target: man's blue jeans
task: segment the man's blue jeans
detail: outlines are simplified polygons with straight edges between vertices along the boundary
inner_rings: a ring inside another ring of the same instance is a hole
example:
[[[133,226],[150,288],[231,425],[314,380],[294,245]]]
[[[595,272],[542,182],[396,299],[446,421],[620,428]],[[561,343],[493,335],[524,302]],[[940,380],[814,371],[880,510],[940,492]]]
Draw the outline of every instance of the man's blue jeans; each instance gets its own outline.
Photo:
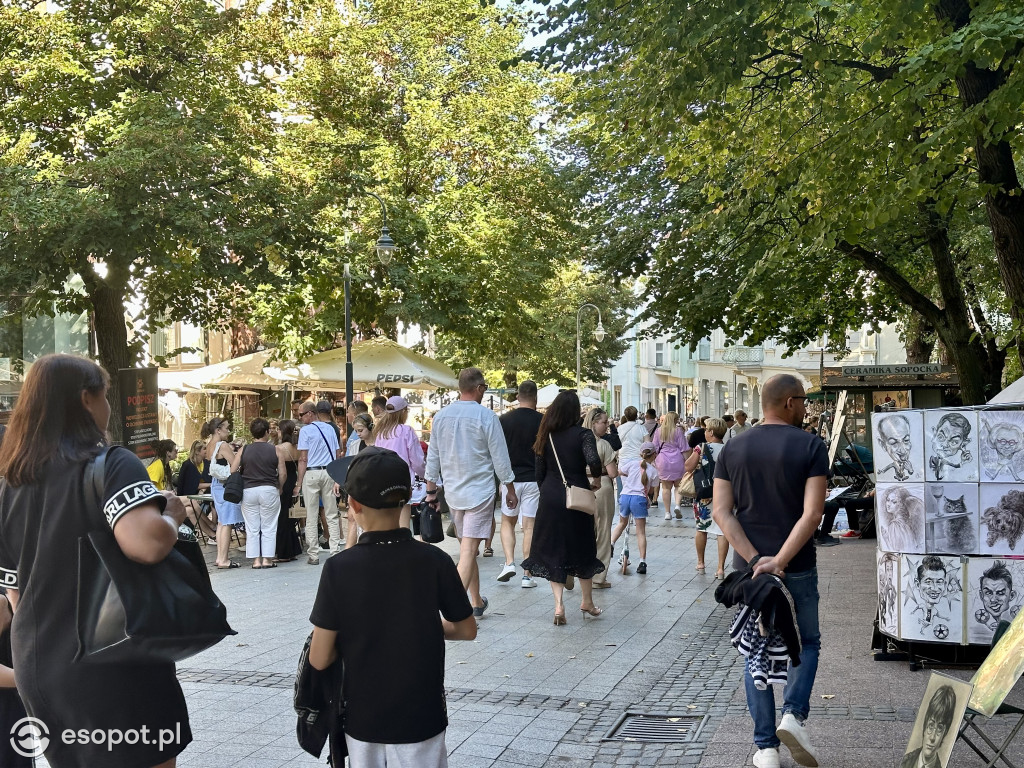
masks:
[[[818,578],[816,568],[808,571],[786,575],[784,582],[792,596],[796,607],[798,627],[802,645],[801,664],[797,667],[789,666],[788,681],[784,691],[783,713],[789,712],[802,722],[808,716],[810,697],[817,670],[820,646],[820,636],[818,618]],[[776,735],[776,717],[774,689],[769,685],[766,690],[758,690],[749,674],[745,672],[744,681],[748,708],[754,721],[754,742],[759,749],[778,747],[780,742]]]

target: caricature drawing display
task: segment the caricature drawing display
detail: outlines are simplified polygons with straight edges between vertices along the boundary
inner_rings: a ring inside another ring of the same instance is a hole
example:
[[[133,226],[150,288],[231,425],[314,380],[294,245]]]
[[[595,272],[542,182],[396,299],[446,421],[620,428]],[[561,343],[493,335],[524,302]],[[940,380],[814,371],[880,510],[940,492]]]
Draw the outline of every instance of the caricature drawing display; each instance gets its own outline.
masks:
[[[980,488],[980,546],[978,551],[984,554],[999,555],[1017,555],[1024,554],[1024,544],[1021,540],[1024,535],[1024,491],[1019,484],[982,484]]]
[[[872,422],[874,450],[874,463],[878,482],[923,482],[926,478],[924,469],[923,418],[921,411],[909,411],[893,413],[872,413]]]
[[[983,483],[987,482],[1018,483],[1024,481],[1024,413],[1017,411],[993,411],[982,413],[980,417],[980,462],[981,466],[980,479]]]
[[[896,636],[899,630],[899,579],[900,555],[878,551],[877,556],[878,578],[878,606],[879,628],[883,631]]]
[[[926,448],[926,479],[930,482],[977,482],[979,478],[978,420],[976,414],[971,412],[931,410],[924,413],[927,443]]]
[[[899,552],[922,553],[926,551],[924,490],[924,484],[880,484],[876,491],[878,547],[889,552]]]
[[[932,555],[904,555],[901,567],[901,590],[903,601],[900,618],[900,638],[932,642],[961,643],[963,636],[963,586],[961,580],[961,562],[959,558],[943,557]]]
[[[995,630],[1001,621],[1013,621],[1019,612],[1024,598],[1024,561],[1005,560],[998,558],[971,558],[969,562],[966,587],[967,599],[967,624],[968,642],[986,645],[991,642]]]
[[[899,764],[899,768],[945,768],[949,763],[958,732],[972,693],[972,684],[961,680],[932,672],[912,729],[906,752]]]
[[[977,483],[926,483],[925,488],[926,520],[926,553],[971,554],[978,551],[979,512],[979,492]]]

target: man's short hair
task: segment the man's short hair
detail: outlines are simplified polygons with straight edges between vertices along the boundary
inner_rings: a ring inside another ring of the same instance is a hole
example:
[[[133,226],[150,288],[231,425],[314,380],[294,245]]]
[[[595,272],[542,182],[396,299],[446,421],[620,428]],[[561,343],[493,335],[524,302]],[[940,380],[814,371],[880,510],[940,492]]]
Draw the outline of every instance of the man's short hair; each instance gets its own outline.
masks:
[[[459,391],[467,393],[473,392],[481,386],[487,384],[482,370],[474,367],[469,367],[461,370],[459,374]]]
[[[956,707],[956,694],[951,685],[941,685],[935,692],[929,701],[924,720],[924,727],[926,727],[929,720],[944,724],[947,732],[952,724]]]
[[[954,429],[960,433],[965,440],[969,437],[972,427],[969,421],[962,415],[958,413],[947,413],[941,417],[935,428],[936,433],[947,423]]]
[[[727,414],[722,417],[723,421],[727,424],[734,422],[734,418],[732,414]]]
[[[348,405],[348,410],[349,410],[356,414],[368,412],[368,407],[365,401],[359,400],[353,400],[353,402]]]
[[[647,419],[653,419],[657,416],[656,412],[653,408],[647,410],[645,415]]]
[[[372,407],[377,408],[384,410],[386,407],[387,402],[387,398],[383,396],[377,396],[372,399],[371,403]]]
[[[746,417],[748,415],[745,411],[741,409],[737,409],[734,413],[734,417],[737,418],[742,415],[742,416]]]
[[[1004,562],[1000,560],[996,560],[992,566],[983,572],[979,584],[984,580],[1003,580],[1011,591],[1013,590],[1013,583],[1012,574],[1006,566]]]
[[[767,410],[778,410],[784,406],[788,398],[797,396],[804,391],[804,386],[798,378],[790,374],[778,374],[768,379],[761,388],[762,411]]]
[[[299,408],[300,414],[311,413],[316,413],[316,408],[315,404],[309,401],[303,401]]]
[[[316,403],[316,411],[319,413],[325,413],[329,414],[332,413],[333,409],[330,401],[325,399],[321,400]]]
[[[518,391],[518,399],[534,402],[538,399],[538,388],[536,383],[531,380],[525,380],[519,384]]]
[[[920,581],[923,576],[924,572],[929,570],[946,572],[946,566],[939,557],[932,555],[926,555],[921,561],[917,569],[917,580]]]

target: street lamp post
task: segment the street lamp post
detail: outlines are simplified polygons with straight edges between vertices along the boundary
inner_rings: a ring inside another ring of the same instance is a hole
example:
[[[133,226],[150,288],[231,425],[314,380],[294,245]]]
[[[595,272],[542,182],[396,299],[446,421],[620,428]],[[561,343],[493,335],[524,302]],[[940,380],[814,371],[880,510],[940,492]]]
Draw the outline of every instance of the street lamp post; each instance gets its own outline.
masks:
[[[589,303],[585,303],[577,310],[576,339],[576,389],[579,394],[581,387],[581,314],[583,310],[588,307],[592,308],[598,313],[598,322],[597,327],[594,332],[595,339],[599,342],[603,341],[606,334],[602,322],[600,310],[597,306]]]
[[[345,371],[346,383],[345,404],[347,409],[352,402],[354,394],[354,372],[352,358],[352,337],[350,303],[350,286],[351,282],[350,265],[347,261],[344,266],[344,302],[346,353],[346,367]],[[375,251],[382,265],[389,264],[397,247],[389,232],[386,207],[382,199],[372,192],[364,191],[363,194],[374,198],[380,204],[382,211],[382,222],[380,235],[375,245]]]

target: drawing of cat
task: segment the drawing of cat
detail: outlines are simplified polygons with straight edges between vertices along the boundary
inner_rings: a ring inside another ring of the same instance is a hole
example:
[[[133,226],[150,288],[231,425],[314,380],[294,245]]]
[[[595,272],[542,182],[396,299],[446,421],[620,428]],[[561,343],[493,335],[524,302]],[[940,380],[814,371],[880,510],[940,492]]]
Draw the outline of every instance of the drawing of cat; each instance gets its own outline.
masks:
[[[948,548],[951,552],[960,553],[967,553],[973,551],[976,541],[974,527],[976,522],[969,516],[947,520],[945,524],[945,534]],[[945,498],[942,514],[947,515],[963,514],[969,512],[963,495],[956,499]]]

